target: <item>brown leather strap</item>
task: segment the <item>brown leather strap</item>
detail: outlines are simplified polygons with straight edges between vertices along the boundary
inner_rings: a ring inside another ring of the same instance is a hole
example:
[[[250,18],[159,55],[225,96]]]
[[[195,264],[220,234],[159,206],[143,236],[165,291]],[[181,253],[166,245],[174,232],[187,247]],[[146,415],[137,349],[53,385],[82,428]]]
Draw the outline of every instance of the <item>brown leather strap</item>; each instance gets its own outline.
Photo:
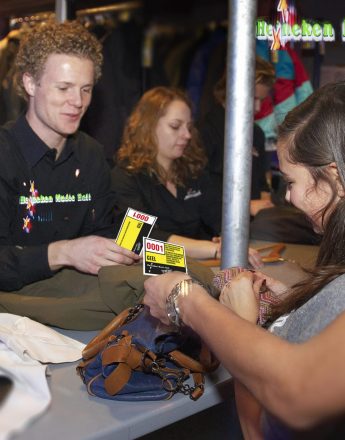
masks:
[[[193,373],[194,387],[195,388],[191,394],[190,396],[192,400],[196,400],[202,396],[204,392],[204,385],[205,379],[203,374],[199,373]]]
[[[130,307],[122,312],[117,316],[97,335],[87,344],[82,353],[83,359],[88,359],[96,355],[100,350],[104,348],[108,341],[109,336],[120,326],[121,326],[128,316]]]
[[[118,341],[117,345],[110,346],[105,349],[102,354],[102,367],[113,364],[118,364],[112,372],[104,381],[106,391],[111,395],[114,395],[122,389],[130,379],[132,370],[143,371],[143,362],[147,366],[152,364],[153,360],[147,357],[132,344],[132,335],[126,335]]]
[[[200,361],[194,359],[178,350],[175,350],[170,353],[170,357],[182,367],[187,368],[192,372],[199,372],[204,373],[211,372],[218,368],[219,362],[214,356],[207,346],[202,341],[202,345],[200,355]]]
[[[115,345],[108,347],[103,351],[102,356],[102,366],[106,366],[115,363],[120,363],[127,362],[128,358],[129,358],[132,347],[127,345],[123,344],[124,340],[123,340],[118,343],[118,345]]]
[[[140,369],[142,362],[142,353],[136,349],[136,348],[132,343],[132,336],[125,336],[115,345],[110,346],[103,351],[102,358],[102,365],[104,366],[109,365],[115,363],[126,363],[133,369]]]
[[[114,395],[118,393],[128,382],[131,376],[132,371],[129,365],[125,363],[121,363],[113,371],[104,381],[105,389],[109,395]]]
[[[170,358],[180,366],[188,369],[192,371],[195,371],[202,372],[204,369],[203,365],[199,362],[178,350],[173,351],[169,353]]]
[[[111,346],[105,349],[102,354],[102,367],[112,364],[117,363],[116,367],[111,373],[104,381],[104,385],[106,390],[109,395],[114,395],[118,393],[126,384],[129,380],[131,376],[132,368],[127,362],[131,352],[131,344],[132,336],[126,335],[119,341],[117,345]]]

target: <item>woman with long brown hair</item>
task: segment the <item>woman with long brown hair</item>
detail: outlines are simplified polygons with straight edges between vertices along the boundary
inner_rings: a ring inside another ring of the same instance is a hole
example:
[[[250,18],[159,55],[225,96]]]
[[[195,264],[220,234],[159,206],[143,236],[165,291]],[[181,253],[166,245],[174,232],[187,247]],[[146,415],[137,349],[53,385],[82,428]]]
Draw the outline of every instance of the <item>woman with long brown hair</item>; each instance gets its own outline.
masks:
[[[219,302],[210,297],[205,290],[184,274],[171,273],[145,281],[146,294],[144,300],[150,307],[151,313],[163,321],[182,322],[201,335],[235,379],[236,400],[245,439],[339,439],[345,436],[345,381],[344,376],[345,354],[344,342],[345,320],[345,106],[345,82],[325,86],[289,113],[280,128],[278,151],[280,167],[287,182],[286,199],[304,212],[310,220],[315,231],[324,234],[315,267],[306,273],[306,279],[290,289],[259,272],[246,271],[241,273],[223,288]],[[260,290],[265,284],[280,302],[274,311],[274,320],[268,331],[256,325],[258,319]]]
[[[207,160],[204,151],[199,142],[198,134],[192,120],[191,104],[185,93],[178,89],[166,87],[156,87],[146,92],[135,107],[127,122],[124,132],[122,143],[117,155],[117,165],[112,172],[112,182],[117,204],[121,213],[129,207],[157,216],[157,226],[151,235],[155,238],[186,246],[186,254],[191,257],[204,259],[221,258],[221,241],[219,236],[221,229],[221,199],[205,169]],[[252,266],[257,267],[261,265],[259,254],[251,249],[249,257]]]

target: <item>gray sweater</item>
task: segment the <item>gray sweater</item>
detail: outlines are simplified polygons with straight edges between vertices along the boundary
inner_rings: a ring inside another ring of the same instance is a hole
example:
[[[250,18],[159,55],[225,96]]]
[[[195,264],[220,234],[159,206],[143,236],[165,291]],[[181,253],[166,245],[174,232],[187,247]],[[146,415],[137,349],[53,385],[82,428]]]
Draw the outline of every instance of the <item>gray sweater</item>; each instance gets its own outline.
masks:
[[[319,333],[345,310],[345,274],[338,277],[327,285],[317,294],[302,306],[298,309],[280,318],[273,323],[269,330],[278,336],[293,343],[300,343],[306,341]],[[298,433],[288,428],[270,414],[266,413],[263,419],[265,440],[286,440],[297,439],[328,440],[345,439],[345,417],[312,430],[308,432]]]

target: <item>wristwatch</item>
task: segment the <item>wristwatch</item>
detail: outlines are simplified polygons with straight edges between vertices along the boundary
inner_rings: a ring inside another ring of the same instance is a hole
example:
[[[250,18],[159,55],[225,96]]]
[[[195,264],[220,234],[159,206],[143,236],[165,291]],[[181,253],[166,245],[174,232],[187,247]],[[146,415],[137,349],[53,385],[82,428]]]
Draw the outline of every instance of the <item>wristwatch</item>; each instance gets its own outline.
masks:
[[[178,305],[178,298],[181,296],[187,296],[190,292],[192,284],[197,284],[203,286],[200,282],[191,278],[180,281],[176,284],[169,295],[166,300],[166,311],[169,319],[176,327],[181,327],[182,323],[180,316],[180,311]]]

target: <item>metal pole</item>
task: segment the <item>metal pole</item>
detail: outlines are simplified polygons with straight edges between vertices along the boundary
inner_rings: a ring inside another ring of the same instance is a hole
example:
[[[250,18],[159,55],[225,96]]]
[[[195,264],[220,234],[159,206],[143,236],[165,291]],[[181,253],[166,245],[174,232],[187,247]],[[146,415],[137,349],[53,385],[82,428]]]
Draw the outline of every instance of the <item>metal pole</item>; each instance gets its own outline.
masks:
[[[55,17],[57,22],[63,22],[67,20],[68,18],[68,9],[67,0],[56,0],[55,3]]]
[[[249,209],[251,186],[251,177],[253,132],[255,49],[255,32],[256,0],[229,0],[229,15],[227,67],[227,90],[225,132],[224,160],[223,195],[222,234],[222,255],[221,268],[235,266],[247,266],[248,258],[249,228],[250,214]]]

